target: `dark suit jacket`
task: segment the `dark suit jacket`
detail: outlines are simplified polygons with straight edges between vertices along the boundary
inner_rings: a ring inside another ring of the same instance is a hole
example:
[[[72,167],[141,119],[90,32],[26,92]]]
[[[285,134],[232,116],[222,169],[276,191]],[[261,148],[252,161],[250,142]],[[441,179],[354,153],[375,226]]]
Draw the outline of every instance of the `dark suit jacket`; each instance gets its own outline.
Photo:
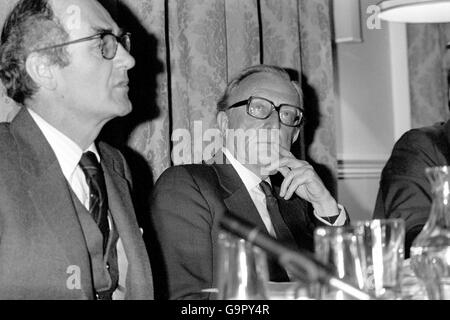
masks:
[[[167,275],[167,289],[170,299],[211,299],[210,293],[201,293],[202,289],[215,287],[215,276],[218,245],[217,241],[219,229],[218,224],[223,214],[229,211],[268,232],[245,186],[233,166],[216,160],[223,159],[222,153],[208,164],[186,165],[171,167],[162,174],[155,185],[152,202],[152,213],[154,225],[160,244]],[[313,232],[316,226],[323,224],[313,216],[312,207],[307,202],[295,196],[288,201],[279,198],[279,207],[298,247],[313,251]],[[275,192],[278,196],[279,188],[274,186]]]
[[[81,227],[72,200],[68,183],[65,179],[55,155],[44,136],[24,107],[10,124],[4,123],[0,124],[0,299],[93,299],[93,288],[89,256]],[[130,196],[130,184],[126,165],[120,152],[101,142],[99,146],[108,194],[109,207],[125,250],[128,262],[126,299],[153,299],[152,274],[147,254],[135,216]],[[77,274],[76,269],[81,277],[81,288],[72,290]]]
[[[409,254],[409,250],[412,242],[421,230],[429,216],[432,200],[431,187],[425,175],[425,169],[429,167],[450,165],[450,120],[445,123],[437,123],[432,126],[411,130],[404,134],[394,146],[391,156],[383,169],[373,218],[401,218],[405,220],[406,234],[405,249],[407,258]]]

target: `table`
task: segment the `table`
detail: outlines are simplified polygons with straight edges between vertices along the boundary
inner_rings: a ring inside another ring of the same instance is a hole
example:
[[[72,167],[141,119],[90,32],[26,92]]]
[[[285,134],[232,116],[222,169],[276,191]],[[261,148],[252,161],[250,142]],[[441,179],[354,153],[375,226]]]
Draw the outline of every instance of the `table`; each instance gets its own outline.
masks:
[[[409,259],[404,261],[402,271],[402,300],[429,300],[424,286],[416,276],[411,268]]]
[[[307,287],[296,282],[283,282],[279,283],[273,282],[269,282],[266,287],[267,295],[270,300],[312,300],[309,296]],[[428,300],[425,288],[421,282],[415,275],[411,268],[409,259],[404,261],[402,271],[402,295],[401,300]]]

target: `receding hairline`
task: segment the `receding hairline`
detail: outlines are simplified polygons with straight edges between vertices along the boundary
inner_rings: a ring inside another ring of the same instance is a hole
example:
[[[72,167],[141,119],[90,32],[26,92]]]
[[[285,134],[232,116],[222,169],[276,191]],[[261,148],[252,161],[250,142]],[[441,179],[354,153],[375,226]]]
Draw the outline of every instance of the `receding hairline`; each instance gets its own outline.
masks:
[[[217,108],[218,112],[228,110],[229,105],[228,101],[230,97],[241,85],[252,77],[262,74],[270,75],[276,77],[289,83],[292,88],[296,93],[298,97],[300,104],[303,105],[303,96],[300,87],[296,82],[292,80],[288,72],[283,68],[276,66],[262,64],[264,65],[257,65],[249,67],[243,70],[232,78],[232,79],[227,85],[225,91],[217,103]]]

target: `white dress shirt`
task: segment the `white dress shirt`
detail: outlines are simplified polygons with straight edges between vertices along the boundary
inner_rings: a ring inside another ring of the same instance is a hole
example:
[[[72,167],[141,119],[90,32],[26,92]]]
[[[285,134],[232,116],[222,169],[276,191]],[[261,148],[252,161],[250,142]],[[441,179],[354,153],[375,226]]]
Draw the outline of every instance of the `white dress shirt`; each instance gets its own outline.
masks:
[[[266,197],[259,185],[262,180],[256,175],[240,163],[231,153],[227,148],[223,147],[222,151],[238,174],[250,195],[270,235],[276,237],[275,231],[268,212],[266,204]],[[346,219],[345,209],[338,203],[339,216],[332,225],[314,212],[315,217],[325,224],[332,226],[340,226],[344,224]],[[269,176],[265,181],[271,184]]]
[[[96,156],[100,164],[101,159],[94,142],[84,151],[73,141],[51,125],[30,108],[28,108],[29,113],[40,129],[53,150],[55,154],[64,176],[77,197],[87,210],[89,210],[89,188],[84,173],[79,165],[83,152],[92,151]],[[125,292],[125,283],[128,264],[122,243],[119,237],[117,245],[117,251],[119,271],[119,282],[118,287],[113,294],[113,299],[123,299]],[[109,225],[112,225],[110,216],[108,216]]]

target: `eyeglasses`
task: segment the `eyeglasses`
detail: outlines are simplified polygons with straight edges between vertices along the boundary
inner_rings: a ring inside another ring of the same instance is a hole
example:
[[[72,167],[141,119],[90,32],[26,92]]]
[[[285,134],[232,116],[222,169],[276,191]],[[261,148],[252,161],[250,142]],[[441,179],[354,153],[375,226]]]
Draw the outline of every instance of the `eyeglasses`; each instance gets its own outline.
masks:
[[[119,42],[127,52],[130,52],[131,46],[131,33],[124,33],[123,35],[119,36],[114,35],[111,31],[103,31],[103,32],[87,37],[60,44],[37,49],[33,51],[36,52],[53,49],[73,44],[96,39],[101,38],[101,50],[103,58],[108,60],[112,60],[115,56],[117,52],[118,44]]]
[[[234,104],[227,109],[229,109],[246,105],[247,114],[255,118],[260,119],[267,119],[275,109],[278,113],[280,122],[284,125],[291,127],[296,127],[300,126],[303,118],[303,112],[301,108],[297,106],[286,104],[281,104],[277,106],[271,101],[265,98],[255,96],[251,96],[249,99],[238,102]]]

